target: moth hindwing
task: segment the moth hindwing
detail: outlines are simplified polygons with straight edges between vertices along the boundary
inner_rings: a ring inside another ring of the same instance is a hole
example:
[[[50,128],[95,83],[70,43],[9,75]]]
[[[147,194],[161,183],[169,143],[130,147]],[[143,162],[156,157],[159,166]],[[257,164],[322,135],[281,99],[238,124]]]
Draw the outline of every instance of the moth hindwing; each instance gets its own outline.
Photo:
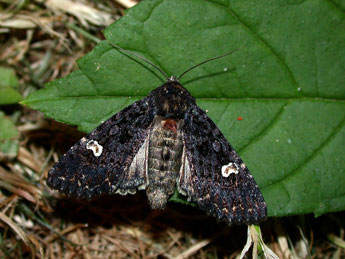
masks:
[[[214,123],[203,110],[197,106],[195,100],[187,90],[174,78],[170,78],[166,83],[152,91],[147,97],[134,103],[121,111],[100,125],[88,135],[75,144],[53,167],[49,172],[47,182],[50,187],[58,190],[68,195],[90,199],[105,194],[119,193],[123,195],[128,193],[133,194],[138,190],[145,189],[151,209],[163,209],[167,202],[176,189],[198,205],[204,211],[222,221],[229,223],[258,223],[266,218],[267,210],[263,196],[248,169],[241,159]]]

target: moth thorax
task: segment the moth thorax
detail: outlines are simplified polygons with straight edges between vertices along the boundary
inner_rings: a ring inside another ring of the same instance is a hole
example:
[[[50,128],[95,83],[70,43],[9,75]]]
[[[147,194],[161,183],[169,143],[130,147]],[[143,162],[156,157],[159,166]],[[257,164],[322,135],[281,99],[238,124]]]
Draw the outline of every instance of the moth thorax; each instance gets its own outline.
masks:
[[[177,82],[169,82],[156,89],[155,100],[158,111],[158,114],[164,117],[176,118],[180,118],[184,115],[188,108],[191,101],[191,97],[189,92],[181,85]]]
[[[165,116],[174,117],[179,117],[185,113],[188,107],[188,103],[184,99],[182,100],[179,98],[173,98],[176,96],[172,96],[174,97],[170,99],[165,99],[161,100],[161,115]]]
[[[153,125],[150,136],[148,151],[148,177],[149,183],[146,189],[146,191],[151,208],[158,209],[163,209],[166,205],[168,199],[174,192],[176,188],[176,180],[179,176],[179,171],[181,166],[182,148],[183,147],[182,140],[182,133],[181,129],[183,124],[182,120],[167,119],[161,116],[156,116],[153,121]]]

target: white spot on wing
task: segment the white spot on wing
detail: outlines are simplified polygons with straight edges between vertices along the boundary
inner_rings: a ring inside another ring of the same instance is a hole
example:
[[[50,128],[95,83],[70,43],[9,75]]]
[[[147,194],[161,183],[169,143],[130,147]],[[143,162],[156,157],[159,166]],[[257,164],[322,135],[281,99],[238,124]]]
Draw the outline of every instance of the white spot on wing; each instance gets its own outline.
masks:
[[[239,170],[237,169],[239,169],[238,165],[232,162],[229,163],[229,164],[222,166],[221,170],[223,178],[224,177],[229,177],[230,174],[238,174]]]
[[[146,186],[146,183],[137,187],[138,190],[145,190]]]
[[[94,156],[99,157],[102,153],[103,149],[103,145],[102,147],[98,142],[94,140],[90,140],[86,145],[86,148],[92,150],[92,151],[94,155]]]

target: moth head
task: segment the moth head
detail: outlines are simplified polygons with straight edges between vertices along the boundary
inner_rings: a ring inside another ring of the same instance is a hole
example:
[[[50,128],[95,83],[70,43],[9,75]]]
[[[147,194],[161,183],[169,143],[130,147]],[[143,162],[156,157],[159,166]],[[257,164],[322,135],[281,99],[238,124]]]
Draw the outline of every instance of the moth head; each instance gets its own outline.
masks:
[[[195,102],[194,99],[186,89],[176,80],[169,80],[169,81],[156,89],[151,93],[157,108],[157,114],[163,116],[167,118],[182,118],[188,109],[190,104]]]
[[[190,67],[178,76],[176,77],[173,76],[169,77],[165,71],[147,59],[133,52],[127,50],[114,43],[107,42],[112,46],[121,51],[137,57],[138,58],[154,67],[156,69],[167,79],[167,83],[158,88],[151,92],[150,96],[155,105],[156,109],[156,114],[163,116],[167,118],[183,118],[191,103],[195,102],[194,98],[190,94],[179,82],[180,79],[189,72],[198,67],[206,63],[226,56],[238,50],[238,49],[233,50],[226,53],[222,55],[211,58],[203,61],[191,67]]]

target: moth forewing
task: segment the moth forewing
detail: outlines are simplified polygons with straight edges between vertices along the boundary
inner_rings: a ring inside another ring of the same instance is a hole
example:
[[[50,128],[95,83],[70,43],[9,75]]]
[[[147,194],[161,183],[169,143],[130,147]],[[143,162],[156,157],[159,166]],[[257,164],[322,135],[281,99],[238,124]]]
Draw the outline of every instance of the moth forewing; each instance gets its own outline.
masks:
[[[60,159],[52,168],[48,174],[47,185],[53,189],[59,190],[63,193],[74,197],[91,199],[104,194],[112,194],[118,192],[123,194],[128,193],[133,193],[136,188],[145,184],[145,173],[138,170],[133,170],[136,167],[131,165],[136,155],[140,153],[136,160],[138,162],[138,166],[142,167],[142,151],[139,151],[143,145],[148,136],[151,123],[154,116],[149,105],[147,97],[136,102],[122,110],[100,125],[89,134],[78,142],[65,154]],[[128,177],[129,168],[132,170],[129,178]],[[103,151],[100,153],[100,145]]]
[[[239,156],[226,139],[211,119],[207,116],[206,112],[201,109],[196,104],[192,104],[184,119],[183,137],[184,141],[185,151],[189,164],[190,178],[180,183],[180,189],[182,185],[184,190],[192,190],[187,192],[190,199],[198,204],[201,209],[221,220],[230,223],[246,223],[248,224],[257,223],[265,219],[267,214],[266,204],[260,191],[249,171],[244,164]]]

